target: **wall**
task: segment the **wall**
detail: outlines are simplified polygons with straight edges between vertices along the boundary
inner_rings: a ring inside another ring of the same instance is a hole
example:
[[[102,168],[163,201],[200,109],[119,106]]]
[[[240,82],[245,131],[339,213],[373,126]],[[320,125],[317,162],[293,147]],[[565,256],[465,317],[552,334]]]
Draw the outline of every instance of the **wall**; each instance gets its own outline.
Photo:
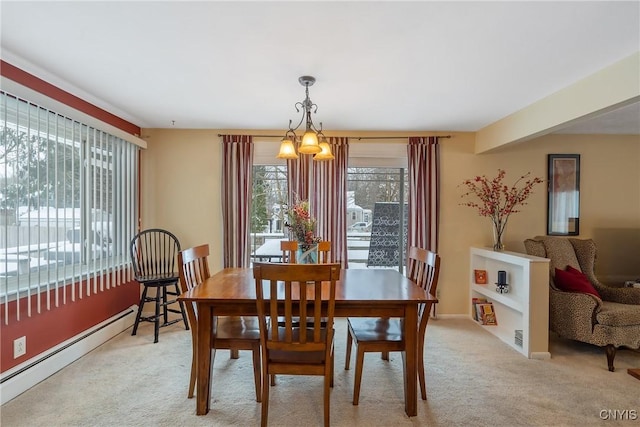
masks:
[[[504,147],[485,154],[474,154],[474,134],[452,132],[452,138],[441,140],[441,228],[439,253],[443,256],[439,287],[441,302],[438,309],[439,314],[466,314],[468,310],[468,263],[470,246],[485,246],[491,243],[491,225],[487,218],[479,217],[473,209],[460,206],[461,182],[477,174],[495,175],[498,168],[505,168],[508,183],[527,171],[546,180],[547,153],[581,153],[581,238],[594,238],[600,249],[598,271],[605,276],[625,276],[640,277],[640,264],[629,254],[638,253],[640,229],[640,142],[638,136],[595,136],[551,135]],[[176,233],[184,247],[209,242],[212,252],[210,263],[213,272],[222,268],[220,189],[220,139],[214,130],[154,130],[142,132],[149,148],[142,155],[142,227],[163,226]],[[506,233],[506,249],[524,253],[523,239],[546,233],[546,188],[543,183],[534,190],[527,206],[510,218]]]
[[[210,245],[210,261],[212,270],[217,272],[222,266],[222,245],[221,240],[222,220],[220,183],[221,179],[221,144],[215,130],[189,130],[145,129],[142,134],[148,145],[148,149],[141,152],[141,229],[157,227],[166,229],[178,236],[182,249],[206,243]]]
[[[138,282],[129,282],[119,286],[115,287],[81,298],[76,298],[73,302],[70,294],[71,286],[62,287],[59,292],[51,290],[51,301],[56,301],[56,293],[61,303],[57,308],[53,302],[51,308],[47,310],[47,298],[44,292],[31,297],[31,317],[28,312],[28,298],[22,298],[18,304],[15,300],[0,306],[1,329],[0,352],[0,360],[2,373],[64,342],[88,329],[133,306],[138,304],[140,294]],[[26,355],[13,359],[13,340],[26,335]],[[39,314],[37,302],[39,297],[42,309]],[[79,286],[86,287],[84,280]],[[62,301],[69,301],[65,305]],[[9,319],[7,324],[4,319]]]

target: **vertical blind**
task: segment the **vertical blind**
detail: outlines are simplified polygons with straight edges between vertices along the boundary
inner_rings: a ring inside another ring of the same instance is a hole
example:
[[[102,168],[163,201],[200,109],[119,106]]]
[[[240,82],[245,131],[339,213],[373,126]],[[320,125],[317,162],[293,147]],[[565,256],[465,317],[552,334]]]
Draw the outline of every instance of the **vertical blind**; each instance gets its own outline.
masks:
[[[8,93],[0,91],[0,130],[2,134],[0,158],[0,297],[4,306],[16,299],[18,321],[23,313],[32,316],[32,305],[38,313],[115,287],[131,279],[129,243],[136,231],[138,163],[139,148],[132,143]],[[9,322],[9,310],[4,310],[5,324]]]

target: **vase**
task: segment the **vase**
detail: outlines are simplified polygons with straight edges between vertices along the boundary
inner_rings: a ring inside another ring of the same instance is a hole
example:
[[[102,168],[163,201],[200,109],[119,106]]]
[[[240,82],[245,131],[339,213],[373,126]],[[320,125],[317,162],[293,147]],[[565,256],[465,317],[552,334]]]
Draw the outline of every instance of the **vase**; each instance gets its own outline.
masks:
[[[299,264],[318,264],[318,244],[305,244],[298,242],[298,248],[296,252],[296,262]]]
[[[504,225],[501,227],[494,224],[492,224],[493,240],[493,250],[496,251],[502,251],[505,249],[503,241],[503,237],[504,231],[505,226]]]

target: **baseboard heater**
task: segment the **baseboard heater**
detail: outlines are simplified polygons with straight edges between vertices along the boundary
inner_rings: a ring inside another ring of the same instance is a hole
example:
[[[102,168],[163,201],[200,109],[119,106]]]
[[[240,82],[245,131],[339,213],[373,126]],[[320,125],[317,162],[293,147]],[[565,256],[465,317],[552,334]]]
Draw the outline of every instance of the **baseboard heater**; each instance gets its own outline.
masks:
[[[0,379],[0,404],[5,404],[22,393],[60,370],[128,328],[133,325],[135,315],[137,311],[137,305],[117,314],[86,331],[73,337],[45,352],[40,354],[5,372]]]

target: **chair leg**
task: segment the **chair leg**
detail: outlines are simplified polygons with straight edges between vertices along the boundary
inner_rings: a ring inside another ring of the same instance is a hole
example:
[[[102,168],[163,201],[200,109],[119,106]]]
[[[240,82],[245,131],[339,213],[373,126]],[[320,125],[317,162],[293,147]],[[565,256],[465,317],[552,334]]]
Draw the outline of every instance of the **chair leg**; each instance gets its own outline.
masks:
[[[262,376],[261,369],[261,363],[260,344],[255,344],[252,349],[253,362],[254,374],[254,379],[256,394],[256,401],[261,403],[261,380]]]
[[[188,330],[190,329],[183,301],[178,301],[180,309],[184,324],[185,324],[185,329]],[[179,287],[179,285],[177,281],[175,284],[176,294],[179,295],[182,293]]]
[[[418,349],[418,376],[420,387],[422,400],[427,400],[426,389],[425,377],[424,358],[424,346]]]
[[[346,353],[345,366],[345,370],[349,370],[350,368],[350,361],[352,345],[352,338],[351,334],[348,330],[347,333]]]
[[[267,427],[268,419],[269,394],[269,387],[270,389],[269,380],[269,376],[268,371],[266,367],[264,367],[262,385],[262,391],[261,414],[261,427]]]
[[[330,369],[330,387],[334,387],[334,352],[332,351],[331,355],[331,359],[330,364],[331,364]]]
[[[276,384],[276,376],[274,375],[270,375],[270,384],[271,386],[275,386]]]
[[[324,427],[330,427],[330,387],[332,386],[331,382],[331,373],[328,373],[329,379],[325,374],[324,383]]]
[[[197,376],[197,343],[195,339],[192,339],[192,358],[191,373],[188,394],[188,398],[193,398]]]
[[[384,351],[382,352],[381,353],[381,359],[384,360],[389,361],[389,353],[388,351]]]
[[[616,350],[617,350],[615,346],[609,343],[606,347],[606,352],[608,365],[608,369],[611,373],[615,371],[614,364],[614,359],[616,354]]]
[[[167,291],[167,286],[162,286],[162,297],[161,301],[163,316],[163,325],[166,325],[168,322],[168,305],[167,300],[168,302]]]
[[[356,369],[354,381],[354,386],[353,405],[358,405],[359,401],[360,388],[363,368],[364,356],[364,351],[360,350],[360,346],[357,346],[356,351]]]
[[[154,331],[154,343],[157,343],[159,338],[160,318],[160,310],[162,290],[166,290],[163,286],[162,288],[156,288],[155,303],[155,308]],[[166,299],[166,294],[165,297]],[[166,310],[166,305],[165,308]]]
[[[132,332],[132,336],[136,335],[138,326],[140,321],[147,294],[148,287],[144,285],[142,295],[140,299],[138,311],[134,324]]]
[[[231,350],[230,348],[230,358],[233,359],[238,359],[239,357],[239,350],[237,349],[232,348]]]

